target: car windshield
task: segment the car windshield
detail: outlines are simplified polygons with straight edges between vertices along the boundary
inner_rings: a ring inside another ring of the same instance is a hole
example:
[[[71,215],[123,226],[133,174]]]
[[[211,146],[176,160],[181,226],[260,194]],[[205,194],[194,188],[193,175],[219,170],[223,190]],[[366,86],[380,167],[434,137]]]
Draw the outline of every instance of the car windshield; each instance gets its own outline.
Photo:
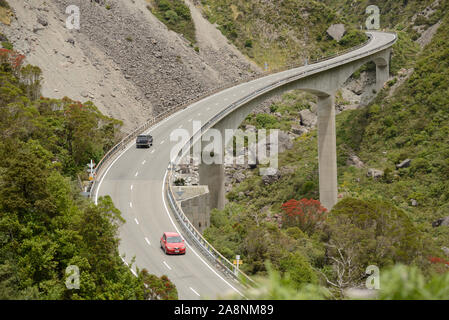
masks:
[[[137,137],[138,141],[146,141],[149,139],[146,137],[138,137],[138,139]]]
[[[168,243],[181,243],[182,241],[181,237],[177,236],[173,236],[175,237],[168,237],[167,240]]]

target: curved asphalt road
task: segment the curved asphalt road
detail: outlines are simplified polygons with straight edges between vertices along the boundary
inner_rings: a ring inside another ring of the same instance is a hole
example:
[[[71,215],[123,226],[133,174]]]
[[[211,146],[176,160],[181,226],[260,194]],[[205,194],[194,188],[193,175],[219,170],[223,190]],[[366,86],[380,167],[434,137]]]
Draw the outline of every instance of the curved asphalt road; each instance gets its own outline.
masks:
[[[192,133],[192,121],[197,120],[204,123],[225,107],[256,90],[274,82],[318,66],[324,69],[331,63],[381,47],[393,39],[396,35],[379,32],[370,32],[374,38],[366,46],[330,60],[274,74],[233,87],[206,98],[171,116],[148,130],[154,137],[153,147],[149,149],[136,149],[134,144],[130,144],[127,149],[118,156],[107,169],[98,186],[96,197],[109,194],[127,222],[120,229],[121,243],[119,247],[120,253],[126,254],[125,260],[129,262],[134,255],[136,259],[136,264],[140,269],[145,268],[151,273],[158,275],[166,274],[176,285],[180,299],[214,299],[231,292],[241,292],[240,285],[233,280],[223,277],[192,247],[188,246],[186,256],[166,256],[160,248],[159,239],[164,231],[176,231],[175,220],[169,209],[169,205],[164,199],[163,191],[164,178],[170,158],[170,150],[177,142],[170,142],[170,133],[177,128],[183,128]]]

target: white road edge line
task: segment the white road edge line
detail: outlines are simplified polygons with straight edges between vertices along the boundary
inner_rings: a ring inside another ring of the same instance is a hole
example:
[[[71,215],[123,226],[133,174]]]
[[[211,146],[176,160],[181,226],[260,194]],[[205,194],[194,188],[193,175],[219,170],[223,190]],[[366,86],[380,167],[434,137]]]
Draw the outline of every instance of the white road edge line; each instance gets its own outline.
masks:
[[[196,295],[200,297],[200,294],[191,287],[189,287],[191,291],[193,291]]]
[[[164,265],[170,270],[172,270],[172,268],[164,261],[163,260]]]

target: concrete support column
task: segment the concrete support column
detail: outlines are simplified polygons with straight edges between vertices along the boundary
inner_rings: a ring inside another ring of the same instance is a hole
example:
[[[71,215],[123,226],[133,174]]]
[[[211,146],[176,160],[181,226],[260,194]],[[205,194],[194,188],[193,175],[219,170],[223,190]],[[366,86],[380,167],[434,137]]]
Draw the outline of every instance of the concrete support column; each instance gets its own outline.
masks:
[[[388,80],[389,76],[389,68],[388,64],[382,64],[378,63],[377,65],[376,63],[376,88],[377,92],[380,92],[382,89],[384,85]]]
[[[320,201],[323,206],[330,211],[337,202],[337,194],[338,190],[337,181],[337,166],[336,143],[336,133],[335,116],[334,95],[329,96],[318,96],[318,106],[317,110],[318,114],[318,145],[319,167],[319,181]]]
[[[216,208],[220,210],[224,209],[225,201],[225,173],[223,164],[204,164],[202,161],[199,166],[199,185],[207,185],[209,189],[210,209]]]

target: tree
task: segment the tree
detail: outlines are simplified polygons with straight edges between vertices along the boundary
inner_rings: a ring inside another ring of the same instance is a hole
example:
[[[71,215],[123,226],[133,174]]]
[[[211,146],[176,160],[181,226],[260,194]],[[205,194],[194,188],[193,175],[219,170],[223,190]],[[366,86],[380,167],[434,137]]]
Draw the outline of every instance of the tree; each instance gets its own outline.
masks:
[[[288,201],[282,205],[283,215],[282,220],[283,226],[287,227],[291,227],[298,226],[301,230],[310,234],[314,231],[317,225],[325,219],[327,210],[323,207],[321,205],[319,201],[311,199],[302,199],[299,201],[293,199]]]
[[[148,273],[147,269],[142,269],[140,276],[142,277],[145,287],[144,292],[144,298],[147,300],[178,300],[178,295],[177,290],[174,284],[170,281],[166,275],[159,277]]]
[[[366,269],[370,265],[375,265],[380,268],[392,265],[396,263],[415,264],[424,268],[428,267],[429,263],[423,258],[436,251],[428,237],[416,228],[404,212],[386,201],[374,200],[361,200],[350,198],[345,198],[336,205],[330,213],[323,228],[327,237],[326,242],[328,261],[333,266],[334,272],[332,278],[326,277],[327,282],[342,292],[344,288],[360,285]]]

